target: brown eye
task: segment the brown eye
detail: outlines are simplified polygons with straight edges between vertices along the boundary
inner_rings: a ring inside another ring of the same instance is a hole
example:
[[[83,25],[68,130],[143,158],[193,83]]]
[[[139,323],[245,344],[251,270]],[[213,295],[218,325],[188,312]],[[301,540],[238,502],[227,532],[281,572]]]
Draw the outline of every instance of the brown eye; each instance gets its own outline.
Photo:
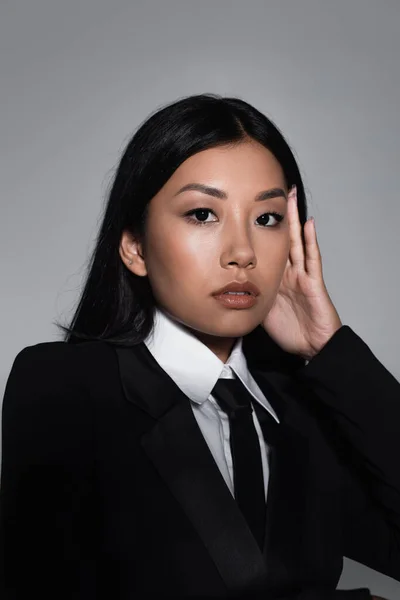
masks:
[[[207,221],[207,214],[210,213],[214,214],[212,210],[207,208],[201,208],[197,209],[194,209],[185,214],[185,218],[190,222],[196,224],[194,225],[199,225],[208,224],[215,221]],[[196,219],[192,217],[195,215]],[[199,217],[198,221],[197,217]]]
[[[267,226],[271,227],[275,227],[282,221],[284,217],[282,214],[275,212],[270,212],[262,215],[256,219],[262,221],[261,225],[265,227]],[[274,225],[269,225],[271,218],[272,217],[278,222]]]

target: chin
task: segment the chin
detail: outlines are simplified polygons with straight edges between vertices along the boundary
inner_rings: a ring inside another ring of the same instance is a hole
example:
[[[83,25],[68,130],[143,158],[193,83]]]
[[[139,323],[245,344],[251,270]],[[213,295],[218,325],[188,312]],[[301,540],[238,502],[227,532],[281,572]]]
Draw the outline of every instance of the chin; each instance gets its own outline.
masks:
[[[230,338],[236,338],[245,336],[258,327],[262,319],[257,319],[247,316],[247,318],[241,318],[235,314],[232,318],[224,320],[220,319],[215,325],[208,320],[204,323],[204,327],[199,324],[198,328],[195,325],[194,329],[211,336]]]

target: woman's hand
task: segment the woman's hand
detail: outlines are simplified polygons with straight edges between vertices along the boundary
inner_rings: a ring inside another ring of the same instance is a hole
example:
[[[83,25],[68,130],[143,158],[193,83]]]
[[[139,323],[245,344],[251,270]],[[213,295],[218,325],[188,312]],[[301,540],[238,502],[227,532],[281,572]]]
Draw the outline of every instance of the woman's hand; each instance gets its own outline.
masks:
[[[294,186],[288,196],[288,214],[290,237],[290,251],[286,267],[275,302],[267,316],[261,324],[275,342],[287,352],[299,355],[309,361],[315,356],[342,325],[340,318],[330,298],[323,280],[321,257],[317,240],[314,219],[309,219],[304,226],[305,246],[304,250],[301,235],[301,227],[297,205],[296,187]]]

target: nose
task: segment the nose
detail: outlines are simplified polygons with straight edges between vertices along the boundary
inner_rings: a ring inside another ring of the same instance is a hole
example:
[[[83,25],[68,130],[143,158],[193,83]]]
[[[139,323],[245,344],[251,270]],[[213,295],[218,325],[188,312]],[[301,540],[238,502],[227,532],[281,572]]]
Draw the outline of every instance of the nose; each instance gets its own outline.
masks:
[[[227,234],[223,249],[221,253],[221,257],[220,261],[223,268],[233,265],[243,268],[255,268],[257,261],[252,241],[248,232],[242,226],[239,231],[237,227],[234,232],[232,230]]]

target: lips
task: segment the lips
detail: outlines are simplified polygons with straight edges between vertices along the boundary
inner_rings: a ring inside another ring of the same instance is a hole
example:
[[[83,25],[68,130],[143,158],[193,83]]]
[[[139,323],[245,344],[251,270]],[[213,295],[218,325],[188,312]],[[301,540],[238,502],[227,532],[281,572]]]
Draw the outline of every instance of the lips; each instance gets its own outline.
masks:
[[[236,282],[232,282],[221,288],[212,294],[215,296],[218,296],[228,292],[246,292],[251,295],[257,297],[260,293],[260,291],[256,285],[248,281],[243,283]]]

